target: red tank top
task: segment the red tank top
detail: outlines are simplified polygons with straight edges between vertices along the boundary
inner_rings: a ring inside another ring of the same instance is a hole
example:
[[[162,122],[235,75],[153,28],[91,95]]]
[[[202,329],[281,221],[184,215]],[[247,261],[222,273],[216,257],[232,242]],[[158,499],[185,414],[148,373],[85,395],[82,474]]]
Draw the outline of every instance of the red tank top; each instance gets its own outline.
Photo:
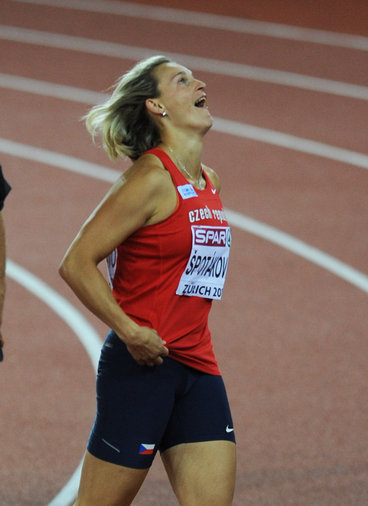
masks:
[[[108,258],[108,270],[114,296],[123,310],[137,323],[155,329],[161,338],[165,340],[171,357],[189,366],[211,374],[220,374],[214,353],[208,323],[208,317],[213,299],[221,298],[222,288],[227,268],[230,239],[230,230],[226,220],[220,199],[211,181],[205,173],[206,189],[197,191],[184,177],[166,153],[156,147],[145,154],[153,154],[159,158],[170,173],[178,194],[178,204],[173,214],[160,223],[143,227],[135,232],[116,249]]]

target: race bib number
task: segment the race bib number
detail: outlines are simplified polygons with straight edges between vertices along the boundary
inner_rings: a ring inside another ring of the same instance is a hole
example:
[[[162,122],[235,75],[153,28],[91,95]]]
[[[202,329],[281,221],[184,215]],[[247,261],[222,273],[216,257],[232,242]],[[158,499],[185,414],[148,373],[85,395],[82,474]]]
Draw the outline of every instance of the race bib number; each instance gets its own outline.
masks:
[[[221,227],[213,226],[196,226],[192,225],[192,247],[189,260],[183,273],[176,291],[177,295],[195,296],[213,299],[221,299],[228,265],[231,240],[231,236],[230,227],[226,226]]]

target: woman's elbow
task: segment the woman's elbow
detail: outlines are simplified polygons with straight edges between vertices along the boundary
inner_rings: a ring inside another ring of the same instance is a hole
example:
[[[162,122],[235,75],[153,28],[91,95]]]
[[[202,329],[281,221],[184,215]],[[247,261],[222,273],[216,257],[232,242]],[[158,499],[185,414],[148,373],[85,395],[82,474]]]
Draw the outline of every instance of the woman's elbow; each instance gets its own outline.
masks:
[[[58,268],[58,272],[61,277],[67,284],[71,284],[71,283],[75,276],[76,271],[77,271],[75,267],[75,260],[73,254],[70,253],[72,252],[67,252],[63,259],[62,260]]]

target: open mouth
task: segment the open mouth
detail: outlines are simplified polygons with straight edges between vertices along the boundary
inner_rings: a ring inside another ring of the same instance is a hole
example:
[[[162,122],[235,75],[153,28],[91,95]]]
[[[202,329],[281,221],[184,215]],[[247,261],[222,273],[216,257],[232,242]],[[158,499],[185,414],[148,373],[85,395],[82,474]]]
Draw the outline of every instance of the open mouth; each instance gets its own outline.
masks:
[[[194,105],[195,105],[195,107],[201,108],[205,107],[206,103],[206,101],[207,101],[205,96],[203,96],[197,100]]]

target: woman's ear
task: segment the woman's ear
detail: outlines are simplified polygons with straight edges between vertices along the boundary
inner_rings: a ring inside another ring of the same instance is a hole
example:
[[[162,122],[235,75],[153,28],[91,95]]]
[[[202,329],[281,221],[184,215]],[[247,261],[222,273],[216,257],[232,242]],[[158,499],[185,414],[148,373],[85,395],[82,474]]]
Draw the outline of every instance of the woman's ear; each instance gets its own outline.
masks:
[[[163,106],[156,100],[158,99],[150,98],[145,100],[147,101],[145,103],[147,110],[151,113],[155,115],[159,115],[161,116],[166,115],[166,113]]]

